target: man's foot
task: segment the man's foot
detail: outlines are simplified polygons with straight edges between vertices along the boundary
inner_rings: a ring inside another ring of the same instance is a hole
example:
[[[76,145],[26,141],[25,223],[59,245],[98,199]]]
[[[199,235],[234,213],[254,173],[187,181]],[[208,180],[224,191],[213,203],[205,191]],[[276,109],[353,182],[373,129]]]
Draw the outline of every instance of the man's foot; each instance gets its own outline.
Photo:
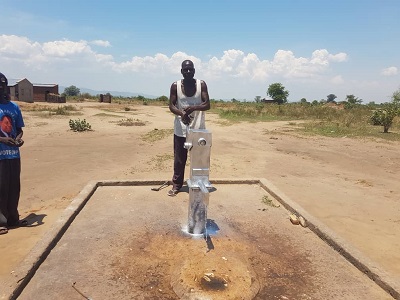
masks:
[[[0,235],[7,234],[8,232],[8,228],[3,226],[0,226]]]
[[[179,192],[179,190],[174,189],[170,189],[172,190],[169,190],[167,195],[171,197],[172,197],[176,196]]]
[[[11,228],[25,227],[29,225],[28,221],[26,220],[19,220],[17,223],[13,223],[8,226]]]

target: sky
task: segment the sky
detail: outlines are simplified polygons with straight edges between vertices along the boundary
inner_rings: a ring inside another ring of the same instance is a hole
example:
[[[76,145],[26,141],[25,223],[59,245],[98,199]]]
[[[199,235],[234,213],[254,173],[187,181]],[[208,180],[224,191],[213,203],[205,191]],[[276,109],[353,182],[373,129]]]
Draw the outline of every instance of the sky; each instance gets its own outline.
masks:
[[[400,0],[281,0],[277,1],[233,0],[174,1],[160,0],[101,1],[71,0],[66,1],[42,0],[0,0],[1,21],[0,34],[0,71],[10,79],[27,79],[33,83],[54,83],[64,86],[74,85],[81,89],[128,92],[155,96],[168,96],[172,82],[181,79],[180,69],[182,60],[190,59],[194,62],[196,71],[195,77],[206,81],[211,99],[238,100],[254,101],[257,96],[268,99],[267,91],[270,84],[281,83],[289,93],[288,102],[296,102],[305,97],[309,101],[327,99],[327,95],[334,94],[337,101],[344,101],[347,95],[354,95],[366,103],[373,102],[379,103],[391,101],[391,94],[400,88]]]

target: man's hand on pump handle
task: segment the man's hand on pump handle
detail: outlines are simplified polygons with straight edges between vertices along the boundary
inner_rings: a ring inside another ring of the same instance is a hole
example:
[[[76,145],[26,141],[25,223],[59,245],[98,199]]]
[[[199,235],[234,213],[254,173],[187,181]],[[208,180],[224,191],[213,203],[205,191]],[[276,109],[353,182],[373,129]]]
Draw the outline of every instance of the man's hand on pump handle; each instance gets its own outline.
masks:
[[[182,117],[182,121],[185,125],[189,125],[191,122],[192,118],[190,114],[192,112],[188,113],[186,111]]]

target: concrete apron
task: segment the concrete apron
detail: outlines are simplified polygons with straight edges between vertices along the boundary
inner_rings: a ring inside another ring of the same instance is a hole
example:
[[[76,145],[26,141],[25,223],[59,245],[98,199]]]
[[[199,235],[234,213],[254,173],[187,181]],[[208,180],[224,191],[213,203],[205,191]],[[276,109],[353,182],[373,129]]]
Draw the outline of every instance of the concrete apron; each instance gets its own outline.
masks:
[[[186,190],[171,198],[166,195],[167,189],[152,192],[149,188],[159,185],[164,181],[110,181],[92,182],[87,185],[64,212],[53,228],[35,247],[14,273],[14,278],[1,286],[0,299],[128,299],[286,299],[363,299],[399,299],[399,287],[382,270],[345,242],[265,179],[211,180],[215,190],[210,193],[206,236],[194,236],[187,233],[188,201],[189,196]],[[305,228],[291,224],[288,217],[291,212],[303,216],[309,225]],[[271,205],[269,200],[278,201],[281,206]]]

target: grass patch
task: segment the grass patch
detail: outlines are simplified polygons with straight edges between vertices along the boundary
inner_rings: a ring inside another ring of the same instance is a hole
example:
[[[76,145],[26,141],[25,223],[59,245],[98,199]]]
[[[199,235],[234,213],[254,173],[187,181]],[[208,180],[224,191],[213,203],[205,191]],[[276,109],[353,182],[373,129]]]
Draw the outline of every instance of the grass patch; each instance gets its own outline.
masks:
[[[297,130],[298,132],[310,135],[320,135],[330,137],[338,137],[371,138],[376,138],[383,139],[391,141],[400,141],[400,134],[396,132],[383,133],[382,127],[365,124],[360,124],[352,126],[346,126],[342,123],[337,122],[316,121],[312,122],[308,122],[303,124],[298,124],[301,126]]]
[[[157,129],[157,128],[141,136],[141,139],[144,141],[152,143],[163,139],[168,136],[172,138],[174,130],[172,129]]]
[[[147,123],[138,119],[126,118],[128,119],[122,119],[116,122],[118,126],[145,126],[146,124]]]
[[[124,103],[114,103],[103,106],[105,105],[100,105],[93,107],[100,110],[111,112],[126,113],[137,111],[137,109],[130,106],[126,106],[126,104]]]
[[[50,117],[54,115],[66,116],[73,115],[80,115],[82,114],[77,107],[76,107],[72,105],[65,105],[54,107],[53,107],[46,105],[40,105],[36,104],[34,105],[24,105],[23,107],[23,111],[26,112],[33,112],[35,116],[36,115],[44,117]]]
[[[70,115],[77,111],[77,108],[75,106],[71,105],[66,105],[64,106],[59,106],[55,109],[51,109],[49,112],[50,114],[54,113],[56,115]]]
[[[273,200],[266,195],[264,197],[263,195],[261,202],[267,205],[268,206],[275,207],[274,203],[273,205]]]
[[[156,155],[156,157],[152,158],[151,162],[156,170],[159,170],[167,168],[167,167],[165,164],[167,162],[172,162],[174,158],[173,154],[165,154],[161,155]]]
[[[249,122],[264,122],[281,120],[288,121],[288,124],[298,133],[309,135],[319,135],[333,137],[355,137],[378,138],[393,141],[400,141],[400,117],[395,118],[388,134],[383,134],[383,126],[372,126],[370,123],[370,118],[374,110],[380,107],[377,105],[373,106],[363,105],[356,105],[346,109],[342,106],[319,104],[314,105],[297,103],[289,103],[281,105],[274,104],[254,103],[244,103],[213,103],[214,106],[212,111],[217,113],[226,125],[244,121]]]
[[[100,113],[93,115],[96,117],[108,117],[117,118],[121,117],[121,116],[113,114],[107,113]]]

